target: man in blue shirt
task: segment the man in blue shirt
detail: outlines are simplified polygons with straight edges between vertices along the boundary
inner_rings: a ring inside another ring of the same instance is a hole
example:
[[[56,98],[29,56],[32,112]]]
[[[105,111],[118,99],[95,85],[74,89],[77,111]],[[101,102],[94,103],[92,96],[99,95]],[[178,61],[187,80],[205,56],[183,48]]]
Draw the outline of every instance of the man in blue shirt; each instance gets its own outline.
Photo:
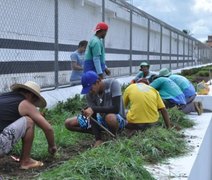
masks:
[[[84,53],[88,42],[85,40],[81,41],[80,40],[77,50],[72,53],[71,56],[71,65],[72,71],[70,79],[71,82],[79,80],[81,80],[82,75],[83,73],[84,57]]]

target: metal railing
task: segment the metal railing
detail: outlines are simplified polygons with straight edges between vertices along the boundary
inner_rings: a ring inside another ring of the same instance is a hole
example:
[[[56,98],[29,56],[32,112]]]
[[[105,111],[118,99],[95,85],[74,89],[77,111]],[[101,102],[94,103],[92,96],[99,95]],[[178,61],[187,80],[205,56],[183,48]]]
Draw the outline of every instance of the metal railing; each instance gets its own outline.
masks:
[[[70,55],[77,47],[79,41],[83,39],[88,39],[93,35],[92,30],[98,21],[106,21],[109,25],[109,30],[104,42],[106,50],[106,61],[108,66],[112,72],[112,76],[117,76],[130,75],[138,72],[140,61],[145,60],[149,62],[153,70],[157,70],[163,67],[167,67],[172,69],[199,64],[204,64],[212,62],[212,49],[194,38],[137,8],[129,4],[122,0],[94,1],[96,0],[73,0],[69,1],[61,0],[48,1],[16,0],[0,0],[1,25],[0,28],[0,50],[1,54],[0,61],[0,69],[1,87],[0,92],[8,91],[11,84],[28,80],[32,80],[38,82],[43,89],[50,88],[56,88],[71,85],[69,80],[71,71]]]

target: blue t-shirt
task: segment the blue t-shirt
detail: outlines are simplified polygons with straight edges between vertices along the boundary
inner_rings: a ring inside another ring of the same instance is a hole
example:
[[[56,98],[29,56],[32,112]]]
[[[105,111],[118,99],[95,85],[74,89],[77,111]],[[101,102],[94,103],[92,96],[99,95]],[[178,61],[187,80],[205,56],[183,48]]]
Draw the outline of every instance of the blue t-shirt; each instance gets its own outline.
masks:
[[[71,61],[74,62],[78,63],[76,64],[82,67],[83,69],[84,61],[84,51],[83,53],[79,53],[77,49],[76,51],[73,52],[70,57],[71,57]],[[81,80],[81,77],[83,73],[83,70],[76,70],[72,69],[71,78],[70,76],[70,81],[77,80]]]
[[[84,72],[86,72],[90,70],[97,72],[97,74],[101,74],[105,71],[106,67],[105,62],[105,49],[103,45],[103,43],[101,39],[94,35],[88,43],[87,48],[86,46],[85,57],[84,68]]]
[[[178,105],[186,104],[186,102],[185,97],[183,93],[176,83],[170,79],[166,77],[160,77],[156,79],[149,85],[151,86],[157,90],[158,90],[161,97],[163,99],[169,100],[174,103]]]
[[[183,76],[175,74],[173,74],[168,77],[175,82],[180,88],[184,94],[186,98],[188,98],[196,94],[195,89],[191,82],[186,78]]]

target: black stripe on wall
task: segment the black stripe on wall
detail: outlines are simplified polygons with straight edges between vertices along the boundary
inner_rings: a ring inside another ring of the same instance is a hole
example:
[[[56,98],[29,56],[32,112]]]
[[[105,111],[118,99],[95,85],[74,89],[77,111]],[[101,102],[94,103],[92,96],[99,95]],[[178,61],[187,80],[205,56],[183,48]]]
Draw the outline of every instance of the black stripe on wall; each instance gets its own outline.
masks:
[[[55,51],[55,44],[53,43],[40,42],[32,41],[18,40],[8,39],[4,39],[0,38],[0,49],[15,49],[32,50],[51,51]],[[149,53],[146,51],[132,50],[132,54],[135,55],[148,55],[161,56],[159,55],[166,56],[170,56],[170,54],[168,53],[162,53],[162,54],[158,52],[149,52]],[[59,44],[58,46],[58,50],[61,51],[67,52],[74,51],[76,50],[78,46],[77,45]],[[123,49],[107,48],[106,49],[106,53],[117,54],[130,54],[130,50]],[[176,56],[183,57],[183,55],[171,54],[171,56]]]
[[[55,66],[54,61],[12,61],[10,62],[0,62],[0,74],[6,74],[25,73],[45,72],[52,72],[56,71],[54,69]],[[120,67],[129,67],[129,61],[119,60],[120,61],[115,60],[113,61],[107,61],[107,65],[109,68],[111,67],[115,68]],[[70,61],[59,61],[58,64],[59,71],[67,71],[71,70],[71,65]],[[152,65],[155,64],[160,64],[160,62],[163,64],[170,64],[170,61],[168,60],[161,60],[163,61],[157,60],[152,60],[148,62]],[[171,63],[188,63],[195,62],[191,60],[180,61],[174,60],[173,61],[172,59]],[[141,61],[132,61],[132,65],[135,66],[139,66],[139,65]]]

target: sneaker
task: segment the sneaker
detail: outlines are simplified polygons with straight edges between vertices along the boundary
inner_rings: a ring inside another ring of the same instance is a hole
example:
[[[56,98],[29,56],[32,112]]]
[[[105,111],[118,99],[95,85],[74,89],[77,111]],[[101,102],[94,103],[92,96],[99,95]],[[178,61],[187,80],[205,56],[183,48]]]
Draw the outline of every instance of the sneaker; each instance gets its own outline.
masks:
[[[202,115],[203,112],[203,105],[201,101],[198,101],[198,105]]]
[[[194,106],[196,111],[198,114],[199,115],[203,114],[202,113],[201,110],[199,106],[199,103],[198,102],[194,102]]]

